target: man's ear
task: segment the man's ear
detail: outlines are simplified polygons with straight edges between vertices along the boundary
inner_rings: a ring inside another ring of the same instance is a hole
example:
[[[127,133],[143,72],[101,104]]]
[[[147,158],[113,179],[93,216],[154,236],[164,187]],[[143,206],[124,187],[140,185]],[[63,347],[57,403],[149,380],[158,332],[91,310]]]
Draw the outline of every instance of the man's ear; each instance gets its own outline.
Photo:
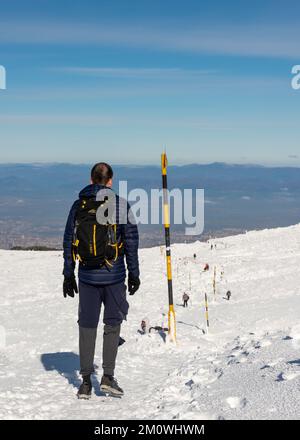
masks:
[[[90,183],[92,186],[93,182],[92,179],[90,179]]]
[[[106,185],[107,187],[112,188],[113,182],[112,178],[110,179],[109,180]]]

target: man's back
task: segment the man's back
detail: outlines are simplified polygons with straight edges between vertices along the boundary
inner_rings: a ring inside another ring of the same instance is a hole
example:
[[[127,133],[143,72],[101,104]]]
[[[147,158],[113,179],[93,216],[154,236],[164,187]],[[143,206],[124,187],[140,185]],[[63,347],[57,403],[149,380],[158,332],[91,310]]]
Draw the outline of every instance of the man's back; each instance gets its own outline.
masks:
[[[116,236],[118,241],[123,243],[123,249],[116,260],[111,267],[104,266],[100,267],[86,267],[82,264],[79,264],[79,279],[87,284],[98,285],[105,285],[114,284],[125,281],[126,275],[126,270],[124,262],[125,255],[128,271],[134,277],[138,278],[139,274],[138,255],[138,247],[139,241],[138,230],[136,224],[132,223],[128,217],[129,207],[124,199],[120,199],[116,194],[116,220],[117,224],[116,231]],[[64,275],[68,275],[74,272],[74,262],[72,248],[74,235],[76,224],[76,215],[79,207],[82,200],[91,199],[96,199],[98,192],[106,188],[104,185],[92,184],[85,187],[79,194],[79,199],[75,201],[71,209],[66,226],[64,237]],[[123,211],[126,210],[125,220],[128,223],[122,224],[118,224],[125,219],[120,211]]]

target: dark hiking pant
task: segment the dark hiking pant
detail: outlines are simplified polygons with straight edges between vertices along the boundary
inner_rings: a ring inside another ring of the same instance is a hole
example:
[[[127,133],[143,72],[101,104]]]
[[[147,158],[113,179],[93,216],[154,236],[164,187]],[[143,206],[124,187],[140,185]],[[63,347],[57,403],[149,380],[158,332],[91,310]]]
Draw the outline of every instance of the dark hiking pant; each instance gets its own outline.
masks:
[[[188,300],[184,300],[183,308],[184,307],[188,307]]]
[[[82,376],[88,375],[94,372],[94,359],[97,331],[102,302],[104,306],[104,315],[103,320],[104,324],[103,345],[103,365],[104,374],[110,375],[114,375],[115,364],[119,342],[121,323],[125,319],[128,312],[129,305],[126,299],[126,287],[124,283],[104,286],[94,286],[79,282],[79,317],[78,321],[79,327],[79,336],[80,372]]]

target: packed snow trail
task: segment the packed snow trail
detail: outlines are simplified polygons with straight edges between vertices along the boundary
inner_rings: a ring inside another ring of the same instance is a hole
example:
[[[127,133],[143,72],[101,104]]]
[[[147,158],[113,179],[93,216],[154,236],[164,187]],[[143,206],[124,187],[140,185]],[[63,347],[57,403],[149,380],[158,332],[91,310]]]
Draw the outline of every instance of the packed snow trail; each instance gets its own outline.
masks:
[[[208,243],[177,244],[172,247],[173,261],[174,299],[177,322],[178,345],[168,344],[164,333],[142,335],[138,333],[141,320],[147,316],[151,325],[167,326],[167,288],[165,274],[165,260],[158,247],[140,250],[142,287],[133,297],[129,297],[130,313],[122,328],[122,336],[127,340],[118,353],[116,376],[126,395],[121,399],[106,398],[100,393],[102,336],[103,328],[99,325],[96,355],[97,372],[93,380],[94,389],[91,401],[77,401],[76,394],[80,381],[79,370],[77,314],[78,298],[62,298],[62,252],[43,252],[0,251],[2,274],[0,281],[0,326],[0,419],[260,419],[300,419],[300,224],[293,227],[262,231],[216,240],[217,249],[211,250]],[[208,293],[210,328],[209,335],[205,334],[204,292]],[[182,293],[189,290],[189,272],[191,276],[192,289],[188,308],[182,308]],[[214,300],[212,283],[214,265],[217,269],[217,292]],[[230,302],[224,297],[228,289],[233,293]],[[205,262],[211,266],[209,272],[202,272]],[[221,269],[225,274],[220,281]],[[6,345],[3,339],[6,333]]]

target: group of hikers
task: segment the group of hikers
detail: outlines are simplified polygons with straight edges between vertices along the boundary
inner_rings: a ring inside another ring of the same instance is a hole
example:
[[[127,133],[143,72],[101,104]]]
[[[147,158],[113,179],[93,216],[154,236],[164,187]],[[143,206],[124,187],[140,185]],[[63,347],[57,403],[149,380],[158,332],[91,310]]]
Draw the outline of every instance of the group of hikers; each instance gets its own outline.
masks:
[[[188,301],[190,300],[190,296],[185,292],[184,291],[182,298],[183,304],[182,304],[184,308],[188,307]],[[229,301],[231,297],[231,295],[232,295],[230,290],[229,289],[226,293],[226,299]]]

